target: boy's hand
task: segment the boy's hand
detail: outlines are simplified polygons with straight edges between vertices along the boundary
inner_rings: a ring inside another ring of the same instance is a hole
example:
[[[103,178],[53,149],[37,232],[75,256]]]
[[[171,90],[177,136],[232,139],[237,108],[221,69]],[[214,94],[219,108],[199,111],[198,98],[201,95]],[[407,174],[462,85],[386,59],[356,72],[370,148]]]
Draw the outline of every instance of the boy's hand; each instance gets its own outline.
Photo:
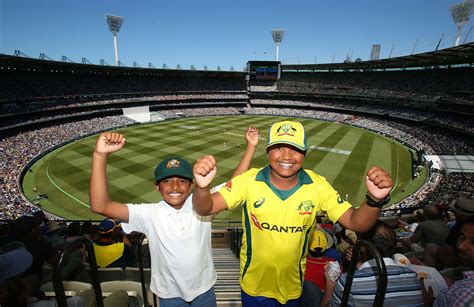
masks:
[[[326,283],[325,291],[331,291],[331,292],[335,290],[337,280],[333,281],[330,276],[329,271],[330,264],[329,262],[325,264],[324,269],[325,270],[324,275]]]
[[[259,132],[257,128],[252,126],[249,126],[247,129],[245,136],[245,139],[248,145],[251,145],[255,147],[258,145],[259,139]]]
[[[96,143],[95,150],[96,153],[104,155],[110,153],[120,150],[125,144],[125,138],[123,134],[110,132],[104,132],[106,133],[101,133]]]
[[[370,168],[367,174],[365,182],[366,187],[369,194],[372,197],[376,200],[382,200],[386,198],[390,193],[393,186],[393,182],[390,176],[390,174],[381,168],[376,166]]]
[[[217,171],[217,167],[215,158],[211,155],[207,155],[197,160],[193,168],[193,174],[195,182],[197,187],[203,189],[207,188],[210,184],[215,176]]]

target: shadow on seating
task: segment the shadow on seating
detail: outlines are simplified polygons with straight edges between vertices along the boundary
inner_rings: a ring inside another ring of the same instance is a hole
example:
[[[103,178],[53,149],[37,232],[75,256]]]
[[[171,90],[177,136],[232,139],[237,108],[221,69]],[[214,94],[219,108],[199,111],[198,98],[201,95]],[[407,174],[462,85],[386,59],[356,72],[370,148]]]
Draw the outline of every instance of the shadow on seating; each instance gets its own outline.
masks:
[[[129,297],[129,307],[139,307],[144,306],[144,302],[142,292],[141,283],[139,282],[120,280],[122,281],[111,281],[101,282],[101,287],[103,296],[105,297],[116,291],[122,290],[126,291]]]

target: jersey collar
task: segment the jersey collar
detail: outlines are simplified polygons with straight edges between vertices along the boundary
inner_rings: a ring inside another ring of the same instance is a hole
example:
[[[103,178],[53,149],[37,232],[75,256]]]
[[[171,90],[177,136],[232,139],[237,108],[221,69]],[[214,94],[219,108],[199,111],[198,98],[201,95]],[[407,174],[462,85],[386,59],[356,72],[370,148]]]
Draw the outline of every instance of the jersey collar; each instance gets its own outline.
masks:
[[[304,184],[309,184],[313,183],[313,181],[303,168],[298,171],[298,182],[295,187],[287,191],[278,189],[271,183],[270,178],[270,165],[263,168],[257,173],[256,177],[256,181],[261,181],[266,183],[267,185],[280,199],[285,200],[291,196],[295,192]]]

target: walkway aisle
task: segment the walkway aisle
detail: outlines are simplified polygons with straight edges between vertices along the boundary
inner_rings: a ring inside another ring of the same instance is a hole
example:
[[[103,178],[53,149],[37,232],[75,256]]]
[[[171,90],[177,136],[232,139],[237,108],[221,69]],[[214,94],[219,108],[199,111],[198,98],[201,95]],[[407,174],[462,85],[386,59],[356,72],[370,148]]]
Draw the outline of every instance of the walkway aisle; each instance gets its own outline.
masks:
[[[241,306],[239,276],[239,259],[235,257],[235,256],[229,248],[213,248],[213,257],[214,263],[217,273],[217,281],[215,285],[215,289],[216,293],[218,306]]]

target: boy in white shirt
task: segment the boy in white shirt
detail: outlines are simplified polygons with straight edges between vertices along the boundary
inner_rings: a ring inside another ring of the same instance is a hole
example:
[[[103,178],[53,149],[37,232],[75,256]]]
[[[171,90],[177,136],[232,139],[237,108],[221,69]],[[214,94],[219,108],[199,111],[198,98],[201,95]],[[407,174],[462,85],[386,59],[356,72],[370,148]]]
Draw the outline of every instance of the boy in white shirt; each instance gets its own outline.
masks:
[[[109,154],[119,150],[125,145],[125,138],[122,134],[107,132],[99,135],[93,155],[92,171],[90,185],[90,198],[92,211],[114,219],[122,220],[122,229],[128,233],[135,231],[143,233],[147,236],[149,244],[151,257],[151,270],[152,274],[150,288],[152,292],[158,295],[161,307],[172,306],[216,306],[216,299],[213,285],[217,279],[212,259],[211,238],[211,224],[212,218],[208,216],[200,216],[193,211],[191,191],[193,184],[192,166],[184,159],[177,157],[166,158],[155,168],[155,187],[164,199],[158,203],[136,205],[119,203],[110,199],[108,194],[106,170],[107,159]],[[258,143],[258,129],[250,126],[246,133],[247,148],[241,161],[233,175],[234,176],[247,170]]]

